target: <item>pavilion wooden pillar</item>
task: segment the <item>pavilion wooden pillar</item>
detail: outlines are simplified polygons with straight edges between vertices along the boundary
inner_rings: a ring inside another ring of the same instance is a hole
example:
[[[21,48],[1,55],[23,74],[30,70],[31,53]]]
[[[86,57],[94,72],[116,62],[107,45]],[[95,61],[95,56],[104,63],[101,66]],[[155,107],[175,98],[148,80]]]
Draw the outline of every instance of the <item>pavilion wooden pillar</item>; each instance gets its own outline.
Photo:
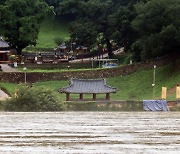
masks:
[[[70,101],[70,93],[66,93],[66,101]]]
[[[110,100],[110,93],[106,93],[106,100]]]
[[[96,95],[97,94],[93,93],[93,100],[96,100]]]
[[[83,93],[80,93],[80,100],[83,100]]]

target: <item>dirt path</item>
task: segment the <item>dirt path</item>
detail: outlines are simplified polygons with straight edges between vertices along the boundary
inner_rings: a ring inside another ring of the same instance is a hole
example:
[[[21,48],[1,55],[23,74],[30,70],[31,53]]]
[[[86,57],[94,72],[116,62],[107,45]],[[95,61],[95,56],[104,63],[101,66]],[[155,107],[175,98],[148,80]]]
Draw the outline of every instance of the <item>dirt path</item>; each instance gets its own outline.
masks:
[[[175,86],[171,88],[167,91],[167,97],[168,97],[174,93],[176,92],[176,86]],[[179,84],[180,86],[180,83],[178,83]]]
[[[1,67],[3,72],[21,72],[15,68],[10,67],[8,64],[0,64]]]

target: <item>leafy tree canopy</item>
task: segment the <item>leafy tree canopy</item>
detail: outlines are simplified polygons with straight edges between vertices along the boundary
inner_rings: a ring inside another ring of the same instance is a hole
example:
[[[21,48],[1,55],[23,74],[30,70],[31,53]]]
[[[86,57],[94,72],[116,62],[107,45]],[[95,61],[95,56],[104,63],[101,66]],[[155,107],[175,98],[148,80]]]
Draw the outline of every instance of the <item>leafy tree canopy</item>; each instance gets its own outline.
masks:
[[[60,12],[59,11],[59,3],[60,3],[64,0],[45,0],[45,1],[49,6],[53,6],[56,13]]]
[[[113,30],[112,35],[113,40],[117,42],[119,45],[124,47],[126,52],[128,50],[129,50],[131,45],[135,39],[136,37],[136,32],[132,27],[131,23],[134,19],[136,16],[136,14],[133,6],[135,2],[136,1],[131,1],[131,3],[127,4],[127,6],[120,5],[116,11],[110,16],[110,24]]]
[[[73,25],[70,31],[72,39],[76,39],[80,44],[84,45],[91,46],[91,47],[98,43],[105,44],[109,52],[109,55],[111,58],[112,54],[112,47],[111,40],[115,38],[113,34],[117,31],[121,31],[121,28],[125,28],[122,26],[120,27],[117,21],[119,16],[118,16],[117,12],[119,8],[123,6],[126,7],[130,2],[134,2],[136,0],[125,0],[127,1],[122,0],[116,1],[118,0],[65,0],[60,4],[61,12],[64,14],[75,14],[77,18],[77,22],[73,23]],[[96,41],[99,34],[103,34],[102,36],[104,37],[103,42],[98,42]],[[126,13],[126,16],[132,16],[128,14],[131,14]],[[117,43],[120,42],[118,39],[116,39]],[[132,21],[128,21],[129,26],[131,22]],[[122,20],[125,18],[121,18],[118,20]],[[133,17],[129,17],[130,20]],[[117,35],[120,33],[116,33]],[[128,26],[127,29],[128,31]],[[121,43],[123,42],[122,40]]]
[[[135,10],[136,8],[137,14],[136,18],[132,23],[134,28],[136,29],[139,34],[139,39],[135,42],[134,47],[141,52],[138,53],[142,60],[143,59],[148,59],[148,58],[160,56],[165,54],[175,52],[179,52],[180,46],[180,1],[178,0],[172,0],[174,1],[166,0],[151,0],[146,3],[139,3],[135,5]]]
[[[0,0],[0,4],[3,4],[5,1],[6,0]]]
[[[37,40],[38,34],[40,28],[40,24],[43,19],[46,15],[52,9],[42,0],[6,0],[4,4],[0,5],[1,18],[0,27],[0,32],[15,49],[17,49],[18,54],[21,54],[23,48],[24,48],[29,45],[35,45]]]

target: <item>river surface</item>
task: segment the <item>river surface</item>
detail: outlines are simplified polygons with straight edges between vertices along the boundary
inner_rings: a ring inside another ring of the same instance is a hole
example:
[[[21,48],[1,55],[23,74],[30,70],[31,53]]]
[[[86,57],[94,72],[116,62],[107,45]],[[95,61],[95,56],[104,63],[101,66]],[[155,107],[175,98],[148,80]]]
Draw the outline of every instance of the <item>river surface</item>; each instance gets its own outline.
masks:
[[[79,154],[111,154],[115,153],[119,154],[123,153],[132,154],[144,154],[142,153],[150,154],[154,153],[165,154],[176,154],[180,153],[180,112],[64,112],[42,113],[28,113],[6,112],[0,112],[0,154],[61,154],[65,153],[69,154],[74,153]]]

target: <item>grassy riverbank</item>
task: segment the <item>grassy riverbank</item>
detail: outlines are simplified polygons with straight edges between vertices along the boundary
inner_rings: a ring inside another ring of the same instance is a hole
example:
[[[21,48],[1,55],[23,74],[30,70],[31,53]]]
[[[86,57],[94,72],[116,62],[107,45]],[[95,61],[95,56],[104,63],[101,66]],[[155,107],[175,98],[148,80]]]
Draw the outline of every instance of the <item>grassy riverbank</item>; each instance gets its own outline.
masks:
[[[119,76],[107,79],[107,84],[114,87],[118,88],[118,89],[117,93],[113,94],[111,94],[111,100],[135,100],[152,99],[152,86],[153,70],[151,69],[149,70],[140,70],[132,74],[125,76]],[[157,99],[159,99],[161,94],[161,87],[164,86],[168,88],[168,90],[180,83],[180,70],[176,70],[176,72],[173,68],[173,65],[165,65],[167,66],[160,67],[156,69],[156,82],[155,95]],[[44,82],[38,82],[33,84],[33,85],[38,87],[43,85],[44,86],[50,89],[54,90],[61,99],[61,100],[65,100],[65,95],[57,92],[59,88],[63,87],[68,85],[69,81],[48,81]],[[8,91],[8,93],[13,94],[18,87],[18,85],[16,84],[8,83],[4,83],[0,82],[0,87],[2,87]],[[175,92],[173,92],[168,95],[168,100],[175,100]],[[86,98],[90,98],[93,96],[89,95],[85,95],[84,97]],[[103,98],[106,96],[104,95],[98,95],[98,98]],[[72,95],[73,98],[77,98],[80,96],[76,95]]]

